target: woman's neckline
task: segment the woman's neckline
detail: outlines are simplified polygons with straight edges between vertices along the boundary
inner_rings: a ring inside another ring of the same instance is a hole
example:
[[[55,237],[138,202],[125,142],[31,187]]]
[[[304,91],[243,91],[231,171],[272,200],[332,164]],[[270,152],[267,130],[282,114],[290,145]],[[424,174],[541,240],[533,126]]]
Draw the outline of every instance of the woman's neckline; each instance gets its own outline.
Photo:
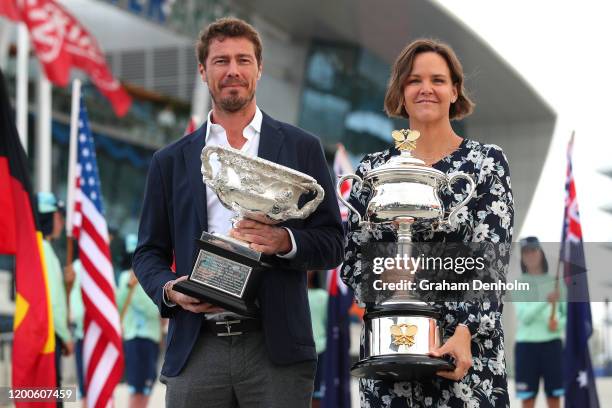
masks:
[[[468,140],[467,138],[462,138],[461,142],[460,143],[457,147],[457,148],[435,162],[430,164],[431,167],[435,167],[438,164],[444,161],[448,158],[453,156],[454,155],[464,147]]]

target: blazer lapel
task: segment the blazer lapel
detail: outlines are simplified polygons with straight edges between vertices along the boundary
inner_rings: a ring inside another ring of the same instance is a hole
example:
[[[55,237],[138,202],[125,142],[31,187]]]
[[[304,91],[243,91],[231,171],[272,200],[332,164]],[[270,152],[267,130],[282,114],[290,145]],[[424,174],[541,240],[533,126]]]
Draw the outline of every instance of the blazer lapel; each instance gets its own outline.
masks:
[[[280,125],[276,121],[266,114],[262,112],[263,116],[258,153],[258,157],[275,162],[277,162],[284,136],[280,130]]]
[[[203,231],[208,230],[207,216],[206,193],[206,187],[202,179],[201,168],[201,160],[200,156],[205,143],[205,138],[206,122],[193,135],[189,136],[191,140],[183,146],[183,153],[186,165],[187,177],[193,194],[183,199],[193,200],[200,226]]]

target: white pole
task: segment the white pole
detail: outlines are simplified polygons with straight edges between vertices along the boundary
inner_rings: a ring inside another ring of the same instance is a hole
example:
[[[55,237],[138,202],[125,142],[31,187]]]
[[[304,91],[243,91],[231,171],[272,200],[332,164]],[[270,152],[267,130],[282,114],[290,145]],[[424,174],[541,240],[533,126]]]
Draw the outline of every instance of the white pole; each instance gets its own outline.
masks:
[[[19,23],[17,29],[17,47],[16,98],[16,125],[21,142],[26,153],[28,152],[28,124],[27,120],[28,116],[28,76],[29,78],[28,65],[30,47],[27,27],[23,23]]]
[[[10,43],[13,25],[5,21],[6,22],[0,23],[0,68],[4,71],[6,70],[6,66],[7,62]]]
[[[208,111],[210,108],[210,98],[209,91],[207,86],[202,80],[198,72],[195,79],[192,98],[191,113],[191,117],[195,122],[196,128],[202,125],[203,121],[207,118]]]
[[[51,84],[43,70],[41,64],[37,86],[37,100],[36,143],[36,159],[35,166],[37,191],[51,192],[52,184],[52,160],[51,119]]]
[[[72,92],[72,102],[70,128],[69,155],[67,190],[66,232],[67,237],[72,237],[75,195],[76,161],[76,155],[78,126],[78,122],[80,106],[81,82],[78,78],[73,81]]]

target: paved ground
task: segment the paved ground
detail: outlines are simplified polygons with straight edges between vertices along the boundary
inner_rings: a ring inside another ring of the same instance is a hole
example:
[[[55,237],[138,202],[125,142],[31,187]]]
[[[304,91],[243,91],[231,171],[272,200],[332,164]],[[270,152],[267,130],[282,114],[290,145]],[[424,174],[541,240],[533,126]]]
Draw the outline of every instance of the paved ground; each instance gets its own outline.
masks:
[[[607,407],[612,407],[612,377],[607,377],[597,379],[597,385],[599,396],[600,405],[602,408]],[[164,407],[165,386],[159,382],[155,387],[149,406],[150,408]],[[116,407],[121,408],[128,406],[128,393],[126,385],[121,385],[117,388],[115,396]],[[74,369],[74,361],[67,357],[63,362],[66,384],[70,384],[75,382]],[[1,361],[7,364],[0,364],[0,385],[4,385],[8,384],[10,377],[10,364],[6,361]],[[352,395],[353,407],[359,408],[359,398],[357,386],[357,382],[353,381]],[[546,408],[545,399],[541,395],[537,402],[536,408]],[[511,407],[521,408],[520,401],[515,399],[511,399]],[[511,380],[509,384],[511,398],[514,396],[514,382]],[[66,407],[81,407],[82,403],[68,403]]]
[[[608,407],[612,407],[612,380],[611,376],[606,378],[601,378],[597,380],[597,386],[599,395],[600,405],[603,408]],[[153,408],[164,407],[164,388],[163,384],[158,384],[155,388],[149,407]],[[127,390],[123,385],[117,390],[116,395],[117,407],[127,407],[127,399],[128,397]],[[357,383],[353,381],[353,408],[359,408],[359,399],[357,387]],[[537,401],[536,408],[546,408],[545,398],[541,394],[540,397]],[[511,399],[511,407],[521,408],[520,400]],[[509,385],[511,398],[514,394],[514,383],[512,380]]]

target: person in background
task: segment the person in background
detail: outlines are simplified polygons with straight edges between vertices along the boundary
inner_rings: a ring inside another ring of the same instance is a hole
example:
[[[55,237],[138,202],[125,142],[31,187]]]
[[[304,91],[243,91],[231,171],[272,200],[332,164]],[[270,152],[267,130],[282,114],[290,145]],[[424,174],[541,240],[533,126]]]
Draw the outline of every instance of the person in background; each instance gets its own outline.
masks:
[[[87,405],[85,399],[86,395],[84,365],[83,359],[84,317],[84,308],[81,290],[81,283],[82,265],[80,259],[77,258],[71,265],[67,265],[65,269],[65,277],[67,288],[70,287],[69,300],[69,309],[70,323],[73,335],[76,366],[76,371],[78,384],[79,398],[83,400],[83,406]],[[75,245],[74,249],[76,258],[79,248]]]
[[[57,386],[61,387],[62,380],[61,365],[61,355],[71,355],[74,349],[71,335],[68,326],[68,307],[63,272],[60,262],[50,242],[61,236],[64,225],[63,206],[58,201],[53,193],[47,192],[38,192],[37,200],[38,217],[43,237],[42,245],[53,314],[53,320],[56,342],[55,353]],[[62,406],[60,401],[57,406]]]
[[[123,270],[119,277],[117,296],[117,304],[122,322],[124,343],[126,379],[130,393],[129,408],[146,408],[157,376],[157,366],[161,336],[161,324],[158,309],[139,284],[131,266],[133,254],[137,244],[137,236],[133,234],[128,234],[125,240],[125,255],[122,265]]]
[[[328,292],[319,286],[318,271],[308,271],[308,298],[314,339],[316,352],[318,356],[317,365],[314,382],[314,391],[313,395],[312,408],[318,408],[325,391],[323,385],[324,353],[326,349],[327,341],[327,318]]]
[[[515,302],[518,322],[515,351],[517,397],[522,400],[523,408],[534,408],[539,386],[540,379],[544,378],[544,386],[549,408],[558,408],[563,394],[562,340],[566,319],[566,303],[561,301],[560,286],[555,283],[555,277],[548,275],[548,264],[544,253],[537,238],[532,236],[521,240],[521,269],[523,273],[521,281],[529,284],[530,289],[528,293],[529,299],[520,299],[525,301]],[[554,304],[555,314],[551,313]]]

